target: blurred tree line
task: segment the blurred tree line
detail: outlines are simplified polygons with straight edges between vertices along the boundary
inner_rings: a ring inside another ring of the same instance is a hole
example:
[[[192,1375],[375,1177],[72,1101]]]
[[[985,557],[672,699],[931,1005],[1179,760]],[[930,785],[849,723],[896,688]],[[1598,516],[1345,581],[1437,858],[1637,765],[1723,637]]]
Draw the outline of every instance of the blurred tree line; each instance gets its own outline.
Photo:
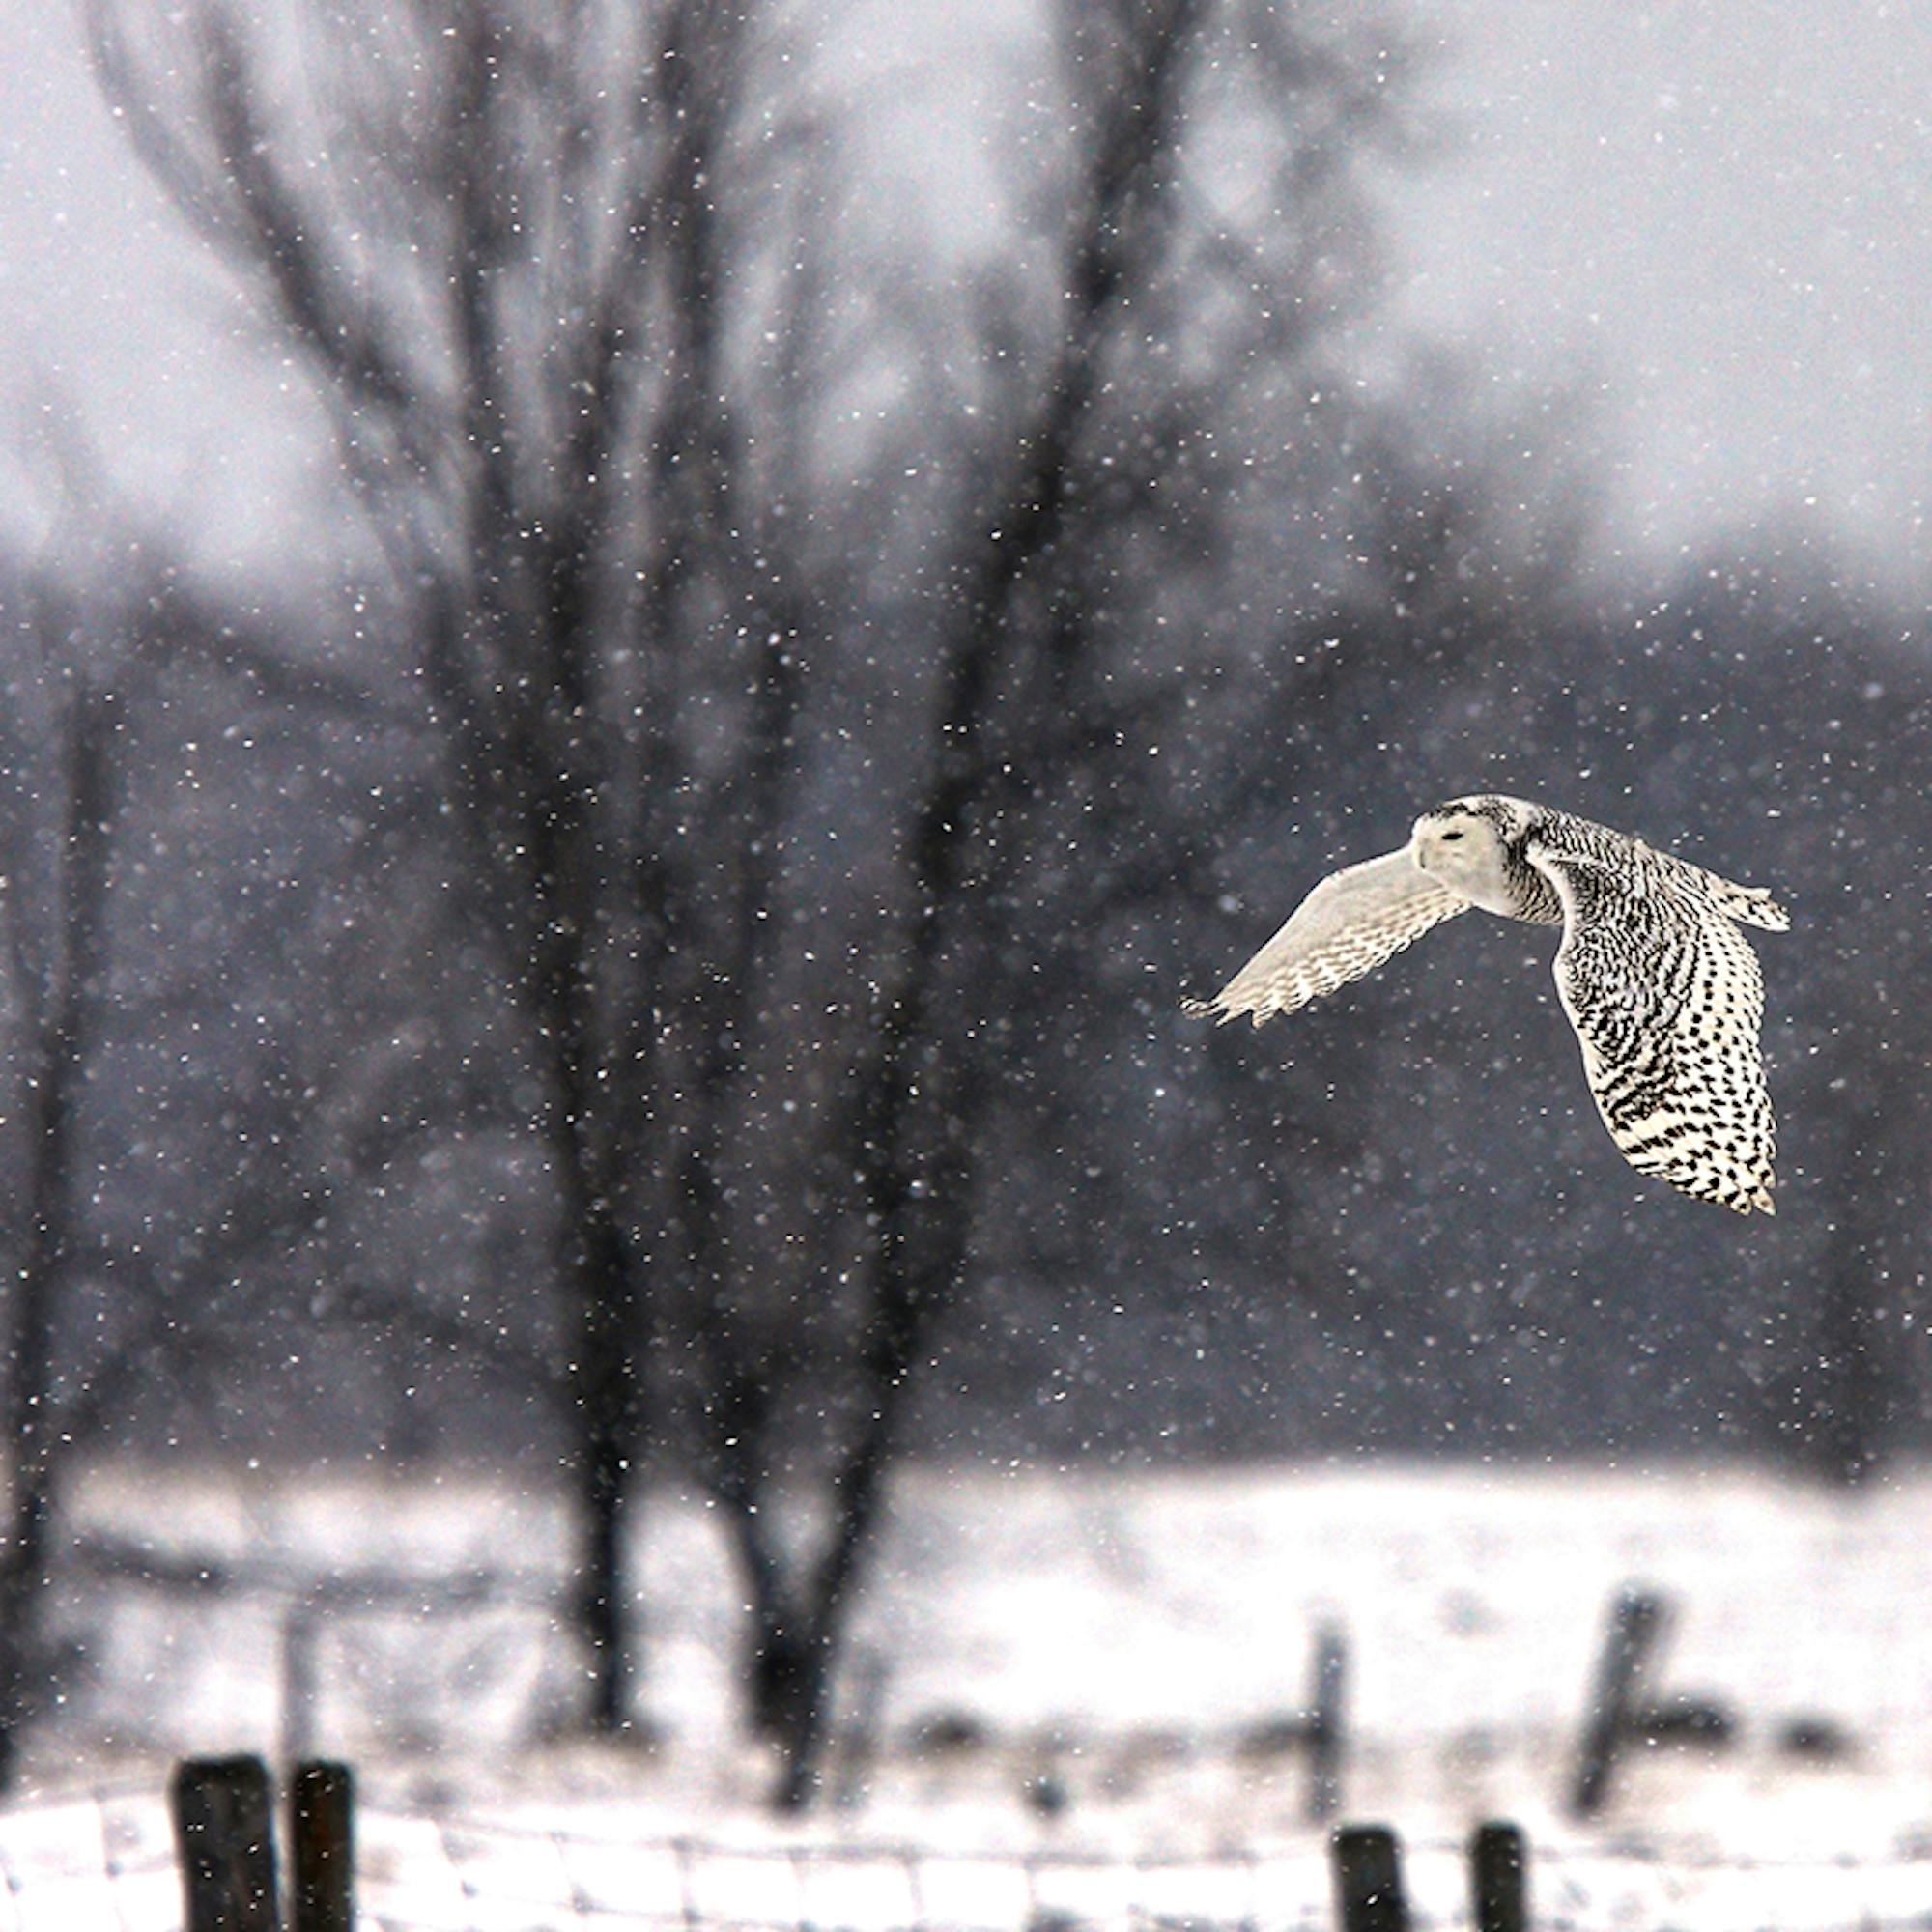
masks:
[[[6,903],[9,1535],[0,1578],[0,1779],[51,1678],[38,1615],[73,1471],[98,1453],[506,1457],[569,1497],[585,1726],[633,1724],[649,1646],[629,1567],[654,1475],[702,1486],[743,1577],[747,1716],[781,1744],[789,1801],[813,1789],[843,1633],[898,1456],[1751,1451],[1855,1479],[1923,1435],[1918,1226],[1921,746],[1931,696],[1918,613],[1845,584],[1829,547],[1785,534],[1641,584],[1596,566],[1587,428],[1573,399],[1496,404],[1482,370],[1418,345],[1373,384],[1358,373],[1387,280],[1376,198],[1436,144],[1392,19],[1311,20],[1262,0],[1064,0],[1013,24],[1000,127],[928,207],[906,174],[930,99],[889,100],[837,31],[778,4],[340,0],[277,14],[216,0],[159,13],[96,0],[88,22],[99,81],[145,163],[246,294],[335,458],[328,579],[218,586],[190,568],[181,528],[141,526],[76,427],[47,440],[48,534],[7,565]],[[1543,796],[1781,892],[1798,929],[1765,946],[1786,1183],[1776,1223],[1746,1226],[1637,1184],[1598,1130],[1548,975],[1545,937],[1465,921],[1332,1006],[1251,1037],[1180,1017],[1332,863],[1397,845],[1421,804],[1478,787]]]

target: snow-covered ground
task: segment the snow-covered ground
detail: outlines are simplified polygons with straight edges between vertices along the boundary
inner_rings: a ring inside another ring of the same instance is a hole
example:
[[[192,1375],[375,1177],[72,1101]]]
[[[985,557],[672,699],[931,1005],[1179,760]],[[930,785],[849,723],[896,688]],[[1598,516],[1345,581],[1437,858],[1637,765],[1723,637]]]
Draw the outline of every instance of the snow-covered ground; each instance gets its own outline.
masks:
[[[1580,1925],[1825,1926],[1932,1916],[1932,1471],[1846,1501],[1743,1472],[1377,1467],[1184,1473],[918,1471],[903,1479],[854,1645],[848,1705],[876,1704],[877,1747],[844,1776],[846,1804],[781,1827],[761,1808],[771,1766],[738,1736],[730,1668],[740,1620],[716,1523],[694,1500],[654,1497],[639,1548],[653,1743],[597,1750],[552,1741],[574,1688],[556,1604],[566,1547],[554,1499],[483,1477],[233,1480],[101,1470],[83,1512],[99,1533],[286,1588],[119,1588],[69,1611],[80,1653],[65,1705],[35,1745],[27,1794],[0,1822],[0,1862],[23,1910],[89,1846],[123,1871],[111,1924],[166,1924],[174,1906],[155,1793],[172,1754],[288,1745],[354,1759],[363,1778],[364,1903],[388,1925],[458,1926],[670,1922],[1018,1925],[1059,1910],[1113,1923],[1161,1917],[1314,1924],[1327,1913],[1321,1829],[1306,1818],[1306,1759],[1267,1736],[1305,1703],[1316,1629],[1338,1627],[1348,1643],[1343,1814],[1401,1831],[1421,1916],[1445,1922],[1464,1910],[1458,1848],[1477,1820],[1510,1816],[1529,1830],[1539,1918]],[[1722,1701],[1740,1722],[1728,1747],[1659,1747],[1629,1765],[1604,1820],[1580,1827],[1563,1813],[1592,1669],[1615,1591],[1635,1581],[1664,1592],[1677,1611],[1660,1689]],[[1846,1742],[1835,1754],[1793,1749],[1793,1725]],[[71,1875],[64,1913],[19,1922],[80,1927]]]

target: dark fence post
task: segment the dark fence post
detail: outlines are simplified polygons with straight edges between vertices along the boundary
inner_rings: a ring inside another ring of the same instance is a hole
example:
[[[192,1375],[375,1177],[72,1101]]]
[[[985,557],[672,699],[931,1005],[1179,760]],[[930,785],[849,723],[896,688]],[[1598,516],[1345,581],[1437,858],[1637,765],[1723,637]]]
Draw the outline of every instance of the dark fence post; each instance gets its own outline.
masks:
[[[353,1932],[354,1909],[353,1807],[353,1775],[347,1764],[310,1760],[296,1767],[290,1796],[290,1844],[293,1932]]]
[[[171,1792],[174,1825],[184,1882],[185,1932],[281,1932],[276,1891],[270,1790],[267,1769],[258,1757],[185,1760],[176,1770]]]
[[[281,1629],[281,1685],[282,1694],[280,1754],[283,1763],[301,1763],[313,1752],[319,1680],[318,1650],[325,1624],[312,1599],[298,1599],[285,1606]]]
[[[1642,1694],[1647,1667],[1666,1623],[1667,1607],[1662,1598],[1637,1590],[1625,1590],[1613,1605],[1611,1625],[1599,1664],[1572,1800],[1572,1811],[1580,1818],[1594,1815],[1605,1802],[1616,1754],[1634,1728],[1634,1717],[1643,1706]]]
[[[1307,1812],[1312,1822],[1322,1823],[1335,1816],[1340,1807],[1341,1767],[1344,1745],[1343,1705],[1347,1661],[1346,1642],[1339,1627],[1325,1623],[1317,1629],[1313,1675],[1314,1682],[1308,1727],[1310,1776]]]
[[[1472,1909],[1477,1932],[1527,1932],[1526,1842],[1522,1830],[1512,1824],[1492,1821],[1477,1828],[1471,1846]]]
[[[1399,1847],[1392,1832],[1381,1826],[1341,1828],[1332,1835],[1331,1851],[1340,1932],[1408,1932],[1409,1917],[1401,1880]]]

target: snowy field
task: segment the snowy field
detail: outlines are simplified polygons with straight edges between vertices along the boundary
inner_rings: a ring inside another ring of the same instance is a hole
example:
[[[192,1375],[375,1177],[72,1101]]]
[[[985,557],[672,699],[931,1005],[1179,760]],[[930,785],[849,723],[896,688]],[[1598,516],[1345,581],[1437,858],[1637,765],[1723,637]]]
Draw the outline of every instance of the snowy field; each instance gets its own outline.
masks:
[[[598,1750],[553,1741],[572,1689],[556,1610],[564,1541],[551,1501],[483,1478],[204,1481],[101,1472],[85,1499],[91,1527],[228,1578],[227,1588],[121,1586],[67,1607],[76,1657],[66,1703],[34,1747],[27,1792],[0,1820],[1,1926],[169,1926],[178,1912],[157,1795],[168,1758],[185,1751],[298,1748],[352,1758],[363,1778],[363,1898],[373,1923],[402,1928],[674,1923],[1016,1926],[1063,1915],[1098,1923],[1325,1923],[1322,1830],[1306,1819],[1307,1762],[1269,1733],[1305,1705],[1315,1631],[1334,1626],[1347,1641],[1342,1816],[1389,1822],[1404,1835],[1418,1916],[1448,1924],[1464,1912],[1458,1847],[1477,1820],[1509,1816],[1529,1831],[1538,1922],[1610,1927],[1932,1924],[1932,1476],[1916,1472],[1852,1502],[1737,1473],[1376,1468],[1152,1475],[921,1472],[904,1479],[856,1639],[846,1707],[874,1710],[874,1747],[839,1772],[840,1803],[781,1827],[759,1805],[772,1768],[736,1735],[729,1657],[739,1627],[716,1524],[692,1501],[656,1497],[641,1528],[651,1743]],[[1664,1592],[1677,1612],[1659,1690],[1723,1702],[1738,1719],[1730,1744],[1656,1747],[1630,1764],[1602,1821],[1583,1828],[1563,1813],[1592,1671],[1615,1591],[1634,1581]]]

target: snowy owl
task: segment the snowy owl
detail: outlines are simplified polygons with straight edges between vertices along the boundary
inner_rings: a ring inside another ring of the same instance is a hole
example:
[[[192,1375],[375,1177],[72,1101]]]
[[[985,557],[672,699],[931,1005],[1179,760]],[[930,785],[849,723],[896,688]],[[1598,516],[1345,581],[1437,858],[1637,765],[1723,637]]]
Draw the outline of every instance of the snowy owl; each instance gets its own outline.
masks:
[[[1611,1136],[1632,1165],[1698,1199],[1773,1213],[1775,1125],[1758,1045],[1764,995],[1757,960],[1737,923],[1782,932],[1789,919],[1765,889],[1740,886],[1602,825],[1509,796],[1458,798],[1421,815],[1403,850],[1341,869],[1317,885],[1279,931],[1212,1000],[1187,1005],[1225,1020],[1292,1011],[1371,971],[1436,923],[1473,905],[1503,916],[1565,928],[1553,964],[1559,997],[1580,1041],[1585,1076]]]

